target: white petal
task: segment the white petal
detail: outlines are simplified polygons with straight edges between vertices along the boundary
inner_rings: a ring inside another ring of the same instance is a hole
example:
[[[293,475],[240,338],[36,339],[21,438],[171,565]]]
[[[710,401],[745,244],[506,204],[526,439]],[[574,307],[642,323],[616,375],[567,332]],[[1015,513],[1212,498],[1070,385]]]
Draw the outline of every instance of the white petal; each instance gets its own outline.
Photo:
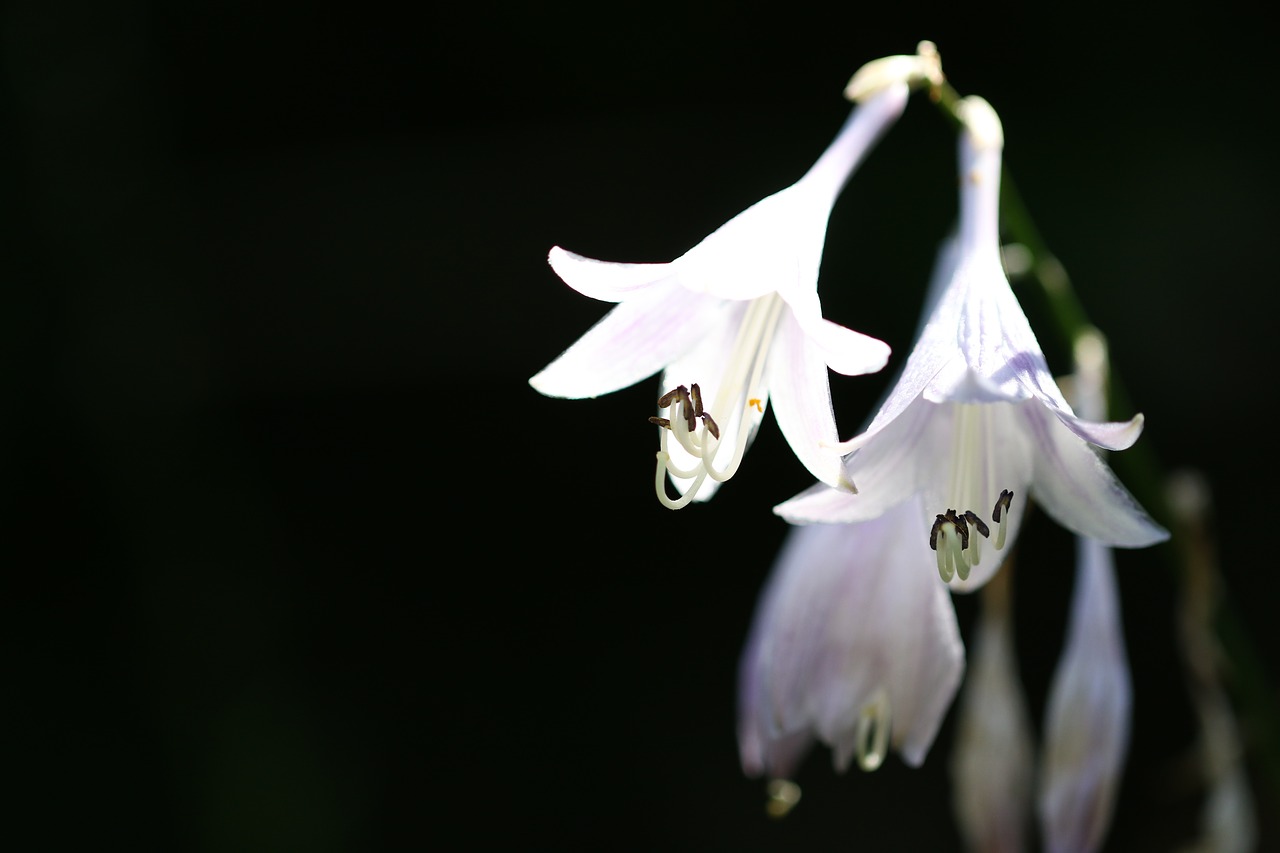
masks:
[[[1059,523],[1076,534],[1093,538],[1113,547],[1145,547],[1168,539],[1168,532],[1154,522],[1119,481],[1090,445],[1073,433],[1050,411],[1033,402],[1019,407],[1036,445],[1032,496]]]
[[[887,691],[892,714],[892,740],[909,764],[922,762],[953,697],[963,671],[963,650],[948,594],[919,551],[929,547],[917,532],[919,507],[911,501],[899,512],[868,523],[849,525],[815,525],[795,528],[789,533],[756,616],[741,670],[740,748],[746,764],[778,773],[777,751],[786,740],[813,730],[847,759],[863,706],[880,690]]]
[[[940,450],[934,447],[946,431],[938,425],[941,408],[918,399],[915,404],[869,439],[866,445],[847,459],[844,477],[858,489],[856,495],[813,487],[776,506],[773,512],[794,524],[825,523],[846,523],[874,519],[920,490],[926,481],[931,468],[936,468],[945,457],[950,441]]]
[[[1031,730],[1017,673],[1011,625],[1001,606],[991,607],[992,600],[986,598],[971,655],[970,674],[960,700],[955,744],[952,755],[953,808],[969,849],[1002,853],[1021,853],[1026,825],[1030,812],[1030,791],[1033,775],[1033,752]]]
[[[783,312],[768,363],[768,386],[772,394],[774,415],[783,434],[797,457],[815,478],[831,487],[839,486],[842,480],[842,458],[834,448],[837,436],[826,363],[819,348],[802,331],[789,310]]]
[[[832,143],[799,182],[756,203],[719,228],[673,264],[684,287],[730,299],[751,299],[773,292],[815,292],[829,214],[836,198],[854,168],[904,109],[909,93],[907,86],[897,84],[856,107]]]
[[[618,305],[560,356],[530,380],[530,384],[541,393],[555,397],[579,398],[592,397],[624,388],[655,374],[670,362],[679,357],[720,320],[723,304],[718,300],[685,291],[669,283],[648,290]]]
[[[728,300],[747,300],[788,289],[815,290],[831,202],[820,195],[793,186],[763,199],[740,213],[671,264],[682,287]]]
[[[842,526],[811,526],[825,542],[826,559],[840,559],[846,567],[839,587],[827,592],[835,598],[833,623],[827,628],[826,649],[813,678],[818,686],[813,707],[818,734],[835,747],[852,742],[862,705],[877,688],[887,689],[892,713],[892,742],[908,765],[921,765],[960,683],[964,667],[964,652],[948,591],[937,577],[926,536],[919,535],[919,503],[910,500],[875,521]]]
[[[1051,688],[1046,708],[1045,755],[1040,782],[1039,811],[1046,851],[1053,853],[1089,853],[1100,848],[1110,822],[1128,744],[1132,692],[1123,639],[1111,550],[1095,540],[1079,537],[1076,582],[1067,639]]]
[[[884,342],[822,318],[820,301],[815,291],[792,291],[781,293],[791,307],[795,320],[812,343],[820,352],[823,363],[841,375],[854,376],[878,372],[887,363],[891,350]]]
[[[763,418],[763,411],[768,402],[767,386],[760,386],[760,409],[746,407],[735,397],[721,397],[722,379],[733,351],[734,342],[749,304],[745,302],[721,302],[720,319],[700,336],[692,349],[671,363],[664,372],[661,387],[664,393],[681,385],[691,387],[695,382],[699,385],[705,411],[710,412],[720,431],[721,437],[715,458],[716,467],[723,469],[737,449],[739,432],[744,416],[748,419],[746,441],[749,447]],[[668,440],[668,451],[674,464],[684,470],[693,470],[698,463],[677,440]],[[706,501],[718,490],[719,483],[708,476],[700,487],[695,500]],[[672,479],[671,483],[683,495],[693,481]]]
[[[547,261],[563,281],[580,293],[591,298],[611,302],[621,302],[671,279],[672,274],[671,265],[662,263],[651,264],[620,263],[597,260],[576,254],[558,246],[551,248]]]

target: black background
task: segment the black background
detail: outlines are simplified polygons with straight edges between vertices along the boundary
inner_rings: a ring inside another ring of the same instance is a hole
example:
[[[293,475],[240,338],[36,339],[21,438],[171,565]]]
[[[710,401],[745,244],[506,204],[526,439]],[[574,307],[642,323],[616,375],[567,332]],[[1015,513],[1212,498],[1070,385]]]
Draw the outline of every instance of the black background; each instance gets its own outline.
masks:
[[[9,566],[4,571],[5,773],[21,792],[6,830],[58,850],[122,841],[142,850],[354,850],[481,846],[619,849],[957,849],[946,772],[950,717],[923,770],[892,759],[876,774],[837,776],[818,749],[799,778],[806,797],[785,822],[764,817],[762,783],[741,777],[733,734],[734,669],[756,596],[786,528],[768,509],[810,483],[768,418],[740,473],[711,503],[670,514],[651,495],[655,381],[589,402],[543,399],[526,382],[606,310],[561,284],[544,262],[552,244],[607,260],[668,261],[747,205],[795,180],[829,142],[849,109],[840,91],[862,62],[934,39],[955,87],[987,98],[1004,118],[1007,161],[1041,230],[1065,264],[1147,428],[1134,454],[1206,473],[1217,499],[1211,520],[1234,608],[1269,680],[1277,676],[1272,548],[1276,179],[1272,92],[1262,32],[1221,4],[1177,17],[1167,8],[1008,7],[821,10],[801,4],[472,5],[433,11],[374,5],[27,2],[3,6],[0,366],[5,382],[0,479]],[[856,430],[905,356],[934,248],[954,217],[954,134],[919,94],[849,186],[833,214],[821,287],[826,315],[895,346],[884,375],[833,381],[842,435]],[[1132,753],[1109,850],[1171,850],[1194,829],[1198,794],[1187,764],[1195,734],[1176,645],[1171,548],[1119,555],[1136,697]],[[1017,578],[1019,654],[1034,719],[1060,646],[1071,582],[1071,538],[1041,516],[1024,531]],[[1066,369],[1060,342],[1029,291],[1026,304],[1055,369]],[[975,602],[956,600],[967,635]]]

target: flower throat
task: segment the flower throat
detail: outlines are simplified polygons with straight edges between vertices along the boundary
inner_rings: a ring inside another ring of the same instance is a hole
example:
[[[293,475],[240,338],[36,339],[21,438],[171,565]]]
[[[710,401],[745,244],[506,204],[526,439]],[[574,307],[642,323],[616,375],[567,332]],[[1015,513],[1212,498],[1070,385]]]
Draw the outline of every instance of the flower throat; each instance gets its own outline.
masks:
[[[668,417],[655,416],[648,419],[660,427],[660,448],[656,455],[655,490],[660,502],[669,509],[680,509],[693,500],[708,478],[723,483],[735,474],[741,462],[753,424],[750,408],[762,415],[767,396],[762,384],[768,349],[776,331],[784,303],[776,293],[750,301],[738,330],[730,358],[720,379],[712,410],[704,410],[700,387],[696,382],[687,388],[683,384],[661,396],[658,401],[659,410],[667,410]],[[722,445],[720,426],[712,416],[711,411],[720,413],[727,429],[734,430],[733,454],[722,469],[715,466],[717,452]],[[668,443],[671,435],[696,462],[690,470],[682,468],[672,461]],[[667,473],[674,479],[693,480],[679,499],[668,497],[665,481]]]

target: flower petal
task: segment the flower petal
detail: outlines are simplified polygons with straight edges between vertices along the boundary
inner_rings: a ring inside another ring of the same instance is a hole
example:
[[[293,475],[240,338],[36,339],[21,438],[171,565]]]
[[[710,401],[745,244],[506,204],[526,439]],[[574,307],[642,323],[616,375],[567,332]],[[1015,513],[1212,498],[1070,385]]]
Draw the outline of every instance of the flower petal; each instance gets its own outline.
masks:
[[[929,546],[917,533],[919,505],[912,500],[896,512],[863,524],[803,526],[790,530],[757,613],[740,669],[740,747],[745,767],[778,775],[789,773],[796,759],[788,749],[809,732],[815,732],[836,750],[836,762],[843,770],[853,753],[859,719],[865,705],[883,690],[891,708],[892,741],[909,764],[921,764],[957,688],[963,669],[963,649],[949,596],[918,551]]]
[[[969,676],[959,702],[956,740],[951,757],[954,814],[969,849],[1010,853],[1023,850],[1033,776],[1033,752],[1031,728],[1019,680],[1007,607],[1007,587],[987,586],[986,593],[970,659]]]
[[[578,292],[591,298],[609,302],[621,302],[671,279],[673,271],[668,263],[645,264],[608,262],[585,257],[556,246],[549,251],[548,263],[563,281]]]
[[[1132,692],[1124,644],[1111,550],[1094,539],[1077,538],[1078,552],[1076,582],[1067,639],[1047,700],[1045,731],[1045,757],[1041,775],[1038,808],[1046,850],[1055,853],[1087,853],[1101,847],[1113,811],[1128,743]]]
[[[696,345],[669,365],[664,372],[661,387],[664,393],[681,385],[691,387],[698,383],[705,410],[710,412],[719,429],[721,435],[715,457],[716,468],[723,469],[736,452],[744,416],[748,420],[745,441],[749,447],[763,418],[763,412],[768,402],[767,384],[758,388],[760,404],[759,408],[745,406],[735,397],[722,397],[722,380],[733,351],[733,346],[749,304],[745,302],[722,303],[719,320],[700,336]],[[667,447],[673,464],[686,471],[697,468],[699,463],[678,441],[668,440]],[[707,477],[693,500],[704,501],[713,496],[719,485],[717,480]],[[670,481],[680,494],[684,494],[693,481],[671,477]]]
[[[915,404],[889,423],[863,447],[846,460],[844,475],[857,489],[857,494],[849,494],[832,489],[813,487],[776,506],[774,512],[792,524],[861,522],[878,517],[890,508],[918,492],[950,450],[950,443],[939,417],[946,420],[943,408],[918,399]],[[934,447],[941,441],[945,441],[945,447]]]
[[[683,353],[721,319],[722,303],[712,298],[688,292],[668,283],[650,289],[616,306],[560,356],[528,381],[537,391],[551,397],[586,398],[612,392],[636,383],[656,373]]]
[[[845,376],[863,375],[879,371],[886,365],[891,352],[889,346],[880,340],[822,318],[820,301],[816,291],[789,291],[781,294],[790,307],[794,319],[814,346],[818,348],[824,365]]]
[[[835,419],[831,398],[827,367],[820,349],[801,329],[790,310],[783,312],[768,362],[768,386],[772,394],[774,415],[783,434],[796,456],[818,480],[833,487],[841,485],[843,472],[841,455],[834,448],[837,437]]]
[[[1096,539],[1106,545],[1130,548],[1144,547],[1167,540],[1169,533],[1151,519],[1088,443],[1072,432],[1051,412],[1042,406],[1032,403],[1018,407],[1036,443],[1032,495],[1058,523],[1077,534]]]

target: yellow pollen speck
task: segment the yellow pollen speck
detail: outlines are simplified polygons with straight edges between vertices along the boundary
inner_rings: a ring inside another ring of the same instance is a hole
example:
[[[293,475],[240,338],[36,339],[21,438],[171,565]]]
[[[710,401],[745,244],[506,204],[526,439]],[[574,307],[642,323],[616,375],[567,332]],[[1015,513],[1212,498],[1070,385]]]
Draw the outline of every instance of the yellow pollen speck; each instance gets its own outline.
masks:
[[[759,398],[750,398],[748,401],[748,406],[756,408],[758,412],[763,413],[763,409],[762,400]]]

